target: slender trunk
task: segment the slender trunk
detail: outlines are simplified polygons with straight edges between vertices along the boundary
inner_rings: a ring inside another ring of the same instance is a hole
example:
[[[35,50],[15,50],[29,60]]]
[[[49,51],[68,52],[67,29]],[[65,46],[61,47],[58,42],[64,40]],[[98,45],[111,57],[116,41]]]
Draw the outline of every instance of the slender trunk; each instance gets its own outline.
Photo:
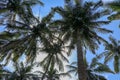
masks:
[[[41,79],[42,80],[45,78],[46,73],[47,73],[51,62],[53,55],[53,53],[50,57],[50,59],[46,68],[46,70]]]
[[[83,51],[81,43],[80,39],[81,40],[79,35],[79,31],[78,33],[77,44],[77,59],[78,73],[78,79],[81,80],[87,80],[86,66],[85,65],[83,58]]]

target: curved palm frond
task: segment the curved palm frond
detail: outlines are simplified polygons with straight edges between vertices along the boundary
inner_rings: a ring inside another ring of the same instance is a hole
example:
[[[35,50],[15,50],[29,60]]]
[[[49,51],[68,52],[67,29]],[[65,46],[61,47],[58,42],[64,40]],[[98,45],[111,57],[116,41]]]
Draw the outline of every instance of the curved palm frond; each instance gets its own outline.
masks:
[[[72,76],[70,75],[69,72],[58,73],[60,72],[58,70],[54,68],[56,66],[52,65],[48,68],[48,70],[45,75],[45,79],[48,80],[62,80],[59,78],[67,76],[70,77]],[[44,75],[45,72],[37,71],[37,73],[41,73],[39,74]]]
[[[109,38],[111,42],[109,44],[105,44],[105,50],[107,50],[103,53],[105,57],[105,63],[109,62],[109,61],[113,60],[114,70],[117,74],[118,73],[120,69],[119,65],[120,63],[119,59],[120,61],[120,46],[119,41],[115,40],[111,35],[110,38]]]
[[[113,14],[108,17],[109,20],[119,20],[120,18],[120,0],[116,0],[111,2],[106,4],[106,6],[110,7],[113,11],[115,11],[117,12]]]

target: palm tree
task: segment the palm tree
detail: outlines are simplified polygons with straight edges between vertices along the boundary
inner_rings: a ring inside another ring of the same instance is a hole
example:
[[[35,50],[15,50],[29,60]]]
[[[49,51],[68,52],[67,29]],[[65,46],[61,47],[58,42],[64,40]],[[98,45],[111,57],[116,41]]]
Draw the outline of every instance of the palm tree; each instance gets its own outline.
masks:
[[[108,17],[109,20],[116,20],[120,19],[120,0],[116,0],[112,2],[106,4],[106,6],[110,7],[113,11],[115,11],[117,12]]]
[[[102,10],[98,11],[102,5],[101,1],[97,3],[87,2],[86,1],[83,5],[79,0],[74,0],[74,1],[73,5],[69,0],[65,0],[67,1],[65,7],[57,7],[52,10],[54,10],[63,17],[61,18],[63,19],[58,20],[54,22],[53,21],[54,25],[61,25],[58,28],[58,29],[63,36],[62,37],[63,41],[66,42],[70,42],[70,48],[77,47],[77,58],[78,72],[78,76],[79,80],[86,80],[87,73],[86,72],[86,68],[85,64],[83,60],[83,49],[88,49],[95,53],[95,50],[98,49],[98,45],[97,44],[102,42],[106,42],[107,44],[107,41],[105,40],[97,34],[98,32],[102,33],[106,33],[104,34],[111,32],[111,31],[104,28],[101,28],[100,25],[107,24],[111,21],[103,21],[97,20],[100,18],[108,14],[109,11],[107,10]]]
[[[51,65],[48,69],[47,73],[45,75],[45,80],[62,80],[59,78],[63,76],[64,78],[66,76],[71,77],[69,73],[68,72],[64,73],[59,73],[59,71],[53,67],[55,66],[53,65]],[[36,72],[41,74],[39,75],[44,75],[44,72],[38,71]]]
[[[1,33],[0,34],[1,38],[0,36],[0,55],[1,53],[0,59],[2,60],[6,59],[4,60],[8,61],[12,58],[14,61],[18,60],[21,55],[25,54],[26,56],[26,58],[28,62],[30,61],[34,61],[35,57],[36,59],[37,51],[41,48],[39,44],[41,44],[43,46],[47,46],[47,44],[53,37],[52,33],[51,32],[48,27],[52,16],[53,16],[54,12],[53,11],[45,17],[44,18],[43,17],[41,21],[37,20],[38,21],[40,22],[34,22],[34,24],[32,25],[27,24],[23,22],[15,21],[14,23],[16,24],[12,25],[14,24],[7,24],[7,30]]]
[[[0,13],[2,17],[1,16],[0,23],[2,23],[2,24],[6,22],[6,23],[11,22],[11,24],[13,20],[16,20],[21,19],[25,21],[23,22],[27,22],[27,24],[31,22],[29,21],[33,22],[34,20],[31,18],[36,18],[32,15],[33,13],[32,12],[32,8],[31,7],[37,4],[43,5],[43,3],[39,0],[33,0],[35,1],[31,0],[1,0],[0,3]]]
[[[45,75],[48,71],[49,67],[53,64],[56,66],[58,66],[59,70],[63,71],[64,69],[63,61],[68,62],[69,62],[67,58],[66,58],[64,54],[65,52],[64,48],[66,48],[62,46],[62,42],[60,41],[53,42],[55,41],[49,43],[49,45],[48,43],[46,47],[45,47],[40,51],[42,51],[48,54],[43,60],[40,64],[41,64],[42,67],[43,65],[45,72],[43,75],[43,76],[41,80],[43,80],[45,76]]]
[[[89,64],[85,59],[85,61],[87,68],[87,80],[108,80],[103,76],[100,74],[104,73],[113,73],[113,71],[111,71],[111,69],[106,65],[99,62],[98,63],[98,59],[96,58],[97,57],[93,58],[91,63]],[[78,75],[77,69],[78,71],[77,62],[73,62],[69,65],[66,66],[71,70],[67,71],[70,73],[75,73],[75,75]]]
[[[20,62],[15,62],[13,66],[15,70],[12,72],[8,71],[6,72],[10,72],[8,74],[7,80],[29,80],[27,79],[32,80],[38,80],[39,78],[39,76],[38,75],[33,73],[34,72],[31,72],[33,68],[35,65],[35,63],[31,64],[26,64],[22,62],[18,63]]]
[[[105,63],[108,63],[108,61],[113,60],[114,70],[116,73],[120,72],[120,66],[119,68],[120,64],[120,41],[115,40],[113,37],[108,38],[110,39],[111,43],[107,44],[105,44],[105,52],[104,52],[101,54],[105,56]]]

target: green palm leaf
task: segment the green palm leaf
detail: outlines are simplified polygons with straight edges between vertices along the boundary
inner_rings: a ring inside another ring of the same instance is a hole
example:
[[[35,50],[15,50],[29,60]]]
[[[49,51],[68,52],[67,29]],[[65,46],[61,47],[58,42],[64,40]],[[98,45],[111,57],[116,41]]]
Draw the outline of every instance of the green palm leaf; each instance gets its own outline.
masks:
[[[117,0],[109,3],[107,3],[107,6],[111,8],[112,10],[118,12],[114,14],[113,14],[107,18],[110,20],[116,20],[120,19],[120,0]]]
[[[120,43],[119,45],[119,41],[118,41],[111,36],[109,37],[111,38],[109,38],[111,42],[107,44],[105,44],[105,52],[103,53],[105,57],[105,63],[107,63],[112,60],[113,60],[114,70],[117,74],[118,73],[120,68],[119,67],[119,62],[120,64],[119,57],[120,53],[119,55],[120,51],[119,50]]]

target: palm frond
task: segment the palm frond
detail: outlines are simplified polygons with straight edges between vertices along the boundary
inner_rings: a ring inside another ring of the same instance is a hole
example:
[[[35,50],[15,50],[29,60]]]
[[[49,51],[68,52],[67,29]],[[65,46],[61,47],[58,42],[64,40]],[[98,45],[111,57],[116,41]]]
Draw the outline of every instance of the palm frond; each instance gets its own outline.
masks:
[[[94,70],[95,72],[104,73],[115,73],[107,66],[109,65],[102,64],[95,69]]]
[[[120,18],[120,12],[119,12],[115,14],[113,14],[107,18],[110,20],[119,20]]]
[[[118,73],[120,69],[119,68],[120,62],[119,61],[119,57],[118,56],[114,56],[114,70],[117,74]]]

